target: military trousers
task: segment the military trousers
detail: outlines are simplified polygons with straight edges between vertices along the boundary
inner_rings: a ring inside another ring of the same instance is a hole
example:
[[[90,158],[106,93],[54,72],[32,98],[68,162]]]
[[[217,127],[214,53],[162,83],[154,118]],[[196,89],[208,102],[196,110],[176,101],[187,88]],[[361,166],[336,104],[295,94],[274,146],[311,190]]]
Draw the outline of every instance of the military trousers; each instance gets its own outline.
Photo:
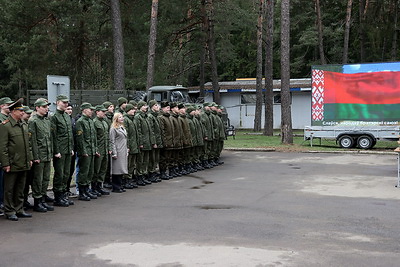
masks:
[[[150,154],[151,150],[141,150],[138,157],[137,170],[137,174],[140,175],[144,175],[148,174],[148,170],[149,164]]]
[[[40,198],[45,195],[46,195],[50,179],[51,162],[49,161],[44,161],[46,162],[41,161],[40,163],[33,163],[32,169],[33,173],[32,186],[32,194],[33,198]]]
[[[105,179],[108,167],[108,154],[104,154],[104,153],[97,157],[94,157],[94,175],[92,181],[95,182],[103,183]]]
[[[168,168],[172,166],[171,163],[171,159],[173,151],[174,150],[169,149],[165,149],[163,148],[161,149],[160,150],[160,155],[159,168],[164,171]]]
[[[149,166],[149,172],[156,172],[159,164],[160,158],[160,149],[158,148],[153,148],[151,151],[150,155]]]
[[[211,154],[212,145],[212,141],[213,140],[209,141],[208,140],[204,142],[204,149],[203,160],[207,160],[211,158],[210,154]]]
[[[225,141],[222,140],[218,141],[218,144],[217,157],[220,157],[220,155],[222,152],[224,144],[224,142]]]
[[[7,216],[18,214],[23,212],[24,193],[25,183],[26,183],[27,171],[19,171],[15,172],[4,172],[4,211]]]
[[[2,204],[4,199],[4,181],[3,176],[4,178],[4,172],[0,164],[0,204]]]
[[[128,157],[128,174],[125,174],[124,177],[126,179],[132,179],[134,175],[136,175],[137,168],[137,164],[139,155],[139,153],[135,153],[137,154],[129,154]]]
[[[84,155],[79,155],[78,160],[79,170],[79,174],[78,185],[81,186],[85,186],[90,185],[93,179],[94,173],[94,160],[95,156],[94,155],[82,156]]]
[[[53,160],[54,171],[53,186],[53,191],[56,193],[65,191],[67,186],[67,182],[70,175],[71,158],[71,154],[61,154],[61,158],[58,158],[54,157]]]

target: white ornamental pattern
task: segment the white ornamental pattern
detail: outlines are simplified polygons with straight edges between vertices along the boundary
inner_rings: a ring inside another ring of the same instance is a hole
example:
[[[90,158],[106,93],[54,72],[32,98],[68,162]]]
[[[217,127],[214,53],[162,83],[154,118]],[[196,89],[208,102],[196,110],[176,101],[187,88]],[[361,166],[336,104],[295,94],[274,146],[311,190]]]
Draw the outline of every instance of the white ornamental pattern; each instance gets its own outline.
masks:
[[[312,73],[312,120],[315,121],[322,121],[324,118],[324,71],[322,70],[313,70]]]

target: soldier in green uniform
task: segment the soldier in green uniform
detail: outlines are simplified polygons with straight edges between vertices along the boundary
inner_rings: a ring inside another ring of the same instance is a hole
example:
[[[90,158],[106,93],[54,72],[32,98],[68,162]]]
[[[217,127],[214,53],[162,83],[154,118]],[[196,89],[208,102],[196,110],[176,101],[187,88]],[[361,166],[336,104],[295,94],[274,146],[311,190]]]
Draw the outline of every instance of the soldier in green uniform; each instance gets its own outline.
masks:
[[[204,146],[203,167],[207,168],[211,168],[215,165],[210,164],[212,144],[212,143],[214,139],[214,133],[212,129],[212,125],[211,120],[209,115],[211,111],[210,108],[211,103],[207,102],[203,104],[203,109],[201,113],[200,114],[200,120],[204,128],[205,132],[204,141],[205,139]]]
[[[73,151],[74,144],[71,119],[68,114],[65,113],[69,100],[67,96],[63,95],[59,95],[56,102],[57,108],[53,116],[50,117],[51,125],[53,149],[53,157],[54,175],[53,179],[54,205],[57,206],[67,207],[74,204],[72,200],[69,199],[65,191],[70,172],[71,158],[74,154],[74,149]]]
[[[128,156],[128,174],[124,174],[125,183],[124,188],[129,189],[137,188],[139,184],[140,185],[146,185],[141,181],[137,181],[136,173],[138,156],[139,154],[138,136],[139,136],[137,127],[136,127],[134,119],[136,111],[136,107],[131,104],[126,104],[126,113],[124,116],[124,122],[125,128],[127,132],[128,138],[127,142],[129,151]]]
[[[8,97],[4,97],[0,99],[0,123],[1,123],[9,118],[8,117],[10,112],[8,106],[13,103],[13,101]],[[0,216],[5,214],[2,211],[4,207],[3,203],[4,195],[4,184],[3,175],[4,173],[0,164]]]
[[[201,122],[201,105],[195,105],[194,122],[195,122],[196,130],[197,135],[198,133],[198,138],[200,138],[198,145],[195,149],[196,159],[197,164],[196,166],[198,170],[204,170],[204,168],[202,164],[202,161],[204,157],[204,152],[205,138],[206,132],[204,127],[202,123]]]
[[[78,186],[79,192],[79,200],[89,201],[91,199],[97,199],[98,196],[102,196],[98,192],[90,190],[89,187],[93,179],[94,171],[94,160],[95,156],[99,156],[99,153],[97,151],[97,142],[96,131],[93,120],[91,118],[93,110],[96,109],[89,103],[85,102],[81,104],[80,108],[82,112],[82,116],[78,120],[76,123],[76,137],[78,158],[79,172]]]
[[[0,162],[4,172],[4,205],[6,218],[13,221],[18,221],[18,218],[31,217],[33,216],[25,212],[23,208],[24,193],[23,193],[26,181],[27,171],[31,168],[33,159],[29,140],[28,127],[26,123],[22,122],[22,117],[24,113],[22,103],[22,98],[9,106],[10,112],[9,118],[0,124]]]
[[[111,126],[114,114],[114,106],[111,102],[107,101],[106,101],[102,104],[107,110],[105,114],[106,115],[105,119],[108,124],[109,128],[111,128]],[[111,181],[111,175],[110,171],[111,163],[111,156],[108,156],[108,165],[106,173],[106,176],[103,185],[106,188],[112,188]]]
[[[96,132],[97,140],[97,151],[100,155],[94,159],[94,175],[92,185],[92,189],[98,192],[102,195],[108,195],[111,193],[103,189],[103,183],[105,179],[108,166],[108,162],[109,156],[111,152],[109,146],[109,126],[105,119],[106,116],[105,113],[108,110],[102,105],[96,105],[96,116],[93,120]]]
[[[115,111],[116,112],[118,112],[122,114],[125,114],[126,111],[125,110],[127,103],[128,105],[128,100],[124,97],[119,97],[118,100],[118,106]]]
[[[138,101],[138,110],[135,116],[136,125],[137,125],[139,133],[139,146],[140,150],[139,154],[137,171],[138,175],[138,180],[142,181],[147,184],[151,184],[152,183],[148,180],[149,160],[151,149],[157,147],[153,129],[151,128],[151,124],[147,116],[147,111],[148,107],[147,103],[143,101]]]
[[[160,176],[157,172],[157,168],[159,167],[160,155],[160,149],[162,149],[163,145],[161,135],[160,125],[158,120],[158,116],[160,111],[160,106],[157,102],[156,100],[150,100],[149,103],[149,107],[148,118],[151,124],[151,127],[153,130],[156,142],[157,147],[156,148],[152,148],[150,155],[149,172],[149,178],[151,182],[161,182]]]
[[[217,141],[216,156],[217,156],[216,161],[219,165],[224,164],[224,162],[220,160],[220,156],[223,149],[224,144],[224,140],[226,139],[225,131],[225,127],[224,123],[222,119],[222,111],[224,108],[223,106],[219,105],[216,108],[218,122],[219,130],[219,134],[220,132],[218,143]]]
[[[163,101],[160,103],[161,109],[158,117],[160,128],[160,132],[163,146],[160,152],[160,159],[159,163],[160,173],[161,174],[160,178],[163,180],[168,180],[174,178],[167,174],[167,168],[172,167],[171,162],[172,152],[174,148],[174,142],[173,144],[174,136],[172,121],[170,119],[170,107],[168,101]]]
[[[188,120],[189,118],[189,123],[192,139],[192,143],[193,145],[191,149],[189,154],[190,156],[190,162],[191,166],[195,171],[205,169],[202,167],[200,167],[200,159],[199,157],[201,154],[200,148],[202,148],[204,144],[203,135],[203,130],[200,121],[196,118],[197,108],[193,106],[188,106],[186,109]]]
[[[183,147],[180,153],[179,164],[178,162],[179,166],[180,172],[184,174],[188,174],[192,172],[192,170],[189,166],[190,160],[190,150],[192,146],[192,138],[191,134],[188,120],[186,116],[186,108],[184,104],[180,103],[178,106],[179,111],[179,115],[178,120],[180,124],[182,131],[182,135]]]
[[[170,174],[174,177],[181,176],[182,174],[180,171],[178,166],[183,147],[183,135],[182,128],[179,121],[179,111],[178,104],[174,102],[170,102],[170,114],[171,114],[170,118],[172,125],[174,133],[173,143],[174,151],[171,155],[171,165],[169,171]]]
[[[32,185],[32,195],[34,199],[34,205],[33,210],[39,212],[45,212],[54,210],[53,206],[48,205],[45,198],[50,179],[51,161],[53,153],[52,149],[51,126],[50,121],[47,116],[49,103],[44,99],[38,99],[34,104],[36,112],[36,115],[31,118],[28,123],[29,132],[31,139],[33,162],[32,170],[33,174]]]

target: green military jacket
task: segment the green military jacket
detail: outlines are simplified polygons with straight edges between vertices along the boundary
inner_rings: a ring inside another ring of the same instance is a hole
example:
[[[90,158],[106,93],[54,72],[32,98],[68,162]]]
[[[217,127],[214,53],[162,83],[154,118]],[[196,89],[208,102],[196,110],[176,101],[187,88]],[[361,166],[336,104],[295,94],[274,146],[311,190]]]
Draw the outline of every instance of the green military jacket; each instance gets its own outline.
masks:
[[[213,132],[211,120],[209,114],[211,113],[208,111],[202,111],[204,112],[200,113],[200,120],[204,128],[205,134],[205,140],[209,141],[213,141],[214,137],[214,132]]]
[[[192,139],[191,137],[192,145],[194,146],[198,146],[198,142],[197,138],[195,122],[194,123],[194,118],[193,116],[188,114],[187,116],[188,120],[189,127],[191,135]]]
[[[178,119],[180,123],[182,131],[182,137],[183,147],[185,148],[192,147],[192,137],[189,126],[188,120],[186,117],[186,115],[179,115]]]
[[[8,119],[8,116],[2,113],[0,113],[0,123]]]
[[[3,167],[7,166],[11,166],[11,172],[24,171],[28,171],[31,167],[31,162],[33,158],[29,139],[28,126],[25,122],[16,122],[11,116],[0,124],[0,162]]]
[[[97,138],[97,152],[101,155],[108,155],[108,151],[110,151],[109,144],[109,126],[105,119],[97,117],[96,116],[93,120]]]
[[[74,142],[72,129],[72,125],[70,116],[63,111],[59,110],[56,110],[55,114],[50,118],[51,124],[52,139],[53,147],[53,153],[54,155],[59,153],[64,154],[68,154],[72,152],[74,147]]]
[[[166,113],[161,111],[158,117],[160,128],[160,132],[164,150],[165,149],[173,149],[174,147],[174,131],[172,122],[170,118],[170,113]]]
[[[189,119],[192,121],[194,128],[194,134],[192,133],[193,138],[194,142],[193,145],[196,146],[203,146],[204,144],[204,129],[200,121],[200,117],[198,116],[193,116],[189,115]]]
[[[139,153],[139,146],[138,142],[139,136],[138,130],[135,124],[134,117],[134,116],[126,114],[124,116],[124,125],[127,131],[128,138],[128,142],[129,154],[135,154]]]
[[[220,120],[219,116],[218,116],[216,111],[211,111],[209,117],[210,115],[211,126],[212,124],[213,136],[213,140],[220,140],[220,135],[221,137],[222,133],[220,133],[221,129],[219,122]]]
[[[51,160],[53,156],[52,138],[51,129],[51,123],[48,117],[44,116],[41,116],[37,114],[30,119],[28,123],[29,135],[30,135],[32,148],[33,160],[39,160],[42,162],[47,162]]]
[[[84,115],[82,115],[78,120],[76,123],[76,132],[77,152],[79,156],[81,156],[86,154],[90,156],[92,156],[96,154],[97,150],[97,140],[96,131],[93,120],[90,118]]]
[[[222,114],[217,113],[217,119],[219,130],[219,140],[225,140],[226,138],[225,130],[225,126],[222,119]]]
[[[113,119],[114,113],[108,112],[108,111],[104,114],[107,116],[103,119],[107,122],[109,128],[111,128],[112,121]]]
[[[151,128],[151,124],[148,118],[147,119],[147,114],[142,112],[143,111],[137,111],[137,113],[134,118],[138,129],[139,137],[139,146],[144,146],[140,149],[145,150],[150,150],[152,149],[152,145],[156,144],[156,142],[153,129]]]
[[[171,121],[174,135],[173,142],[174,149],[179,149],[183,148],[183,137],[182,128],[179,121],[179,115],[172,112],[171,113],[170,119]]]
[[[163,146],[163,141],[162,141],[160,125],[158,118],[159,112],[150,111],[147,115],[148,115],[148,118],[151,123],[151,126],[153,130],[157,146],[157,148],[162,148]]]

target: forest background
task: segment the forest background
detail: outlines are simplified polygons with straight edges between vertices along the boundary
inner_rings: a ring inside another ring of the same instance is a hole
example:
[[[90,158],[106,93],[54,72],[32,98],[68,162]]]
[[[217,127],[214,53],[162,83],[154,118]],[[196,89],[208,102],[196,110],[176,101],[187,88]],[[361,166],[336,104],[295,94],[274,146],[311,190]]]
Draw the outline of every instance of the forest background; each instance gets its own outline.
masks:
[[[113,78],[113,40],[110,1],[82,0],[70,1],[64,0],[0,0],[0,90],[0,95],[25,96],[28,89],[46,89],[46,75],[63,75],[71,77],[71,89],[90,89],[107,90],[114,89]],[[311,65],[324,63],[339,64],[343,62],[346,19],[350,17],[347,62],[373,62],[394,61],[398,59],[398,0],[361,0],[357,1],[343,0],[290,0],[290,78],[309,78]],[[199,76],[203,49],[208,46],[203,37],[202,1],[186,0],[159,0],[158,12],[157,35],[155,58],[154,84],[181,84],[185,86],[199,86],[201,82]],[[260,1],[248,0],[213,0],[213,20],[218,81],[231,81],[237,78],[256,77],[257,65],[257,24]],[[126,90],[142,90],[146,89],[147,66],[152,2],[148,0],[120,0],[119,4],[124,50],[125,86]],[[280,18],[281,1],[274,1],[273,56],[273,78],[281,78],[280,51]],[[210,56],[206,49],[205,66],[205,81],[211,81]],[[348,17],[347,7],[350,2],[352,14]],[[320,11],[318,15],[317,3]]]

